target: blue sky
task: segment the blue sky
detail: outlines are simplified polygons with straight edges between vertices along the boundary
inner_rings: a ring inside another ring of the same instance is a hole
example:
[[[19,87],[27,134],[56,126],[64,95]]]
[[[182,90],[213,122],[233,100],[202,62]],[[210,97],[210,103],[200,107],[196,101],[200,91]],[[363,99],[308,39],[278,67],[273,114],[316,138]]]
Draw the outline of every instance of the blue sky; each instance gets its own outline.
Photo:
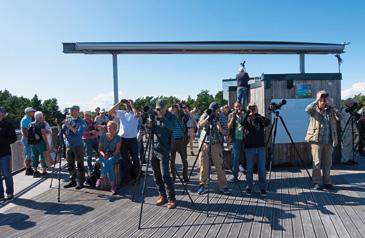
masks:
[[[344,62],[342,66],[343,79],[342,83],[343,97],[361,92],[365,94],[364,66],[365,38],[364,24],[365,20],[365,1],[359,1],[234,1],[192,0],[176,1],[149,0],[113,1],[43,1],[39,0],[27,1],[0,1],[0,90],[7,89],[14,95],[30,97],[36,93],[43,99],[54,97],[58,99],[61,106],[79,104],[86,110],[99,104],[105,106],[112,104],[112,58],[108,55],[66,55],[62,53],[62,42],[93,41],[135,41],[246,40],[301,41],[338,43],[351,42],[343,56]],[[194,96],[202,89],[207,89],[214,93],[221,89],[221,79],[235,77],[239,63],[243,60],[247,61],[247,69],[251,76],[258,76],[264,73],[287,73],[299,71],[298,56],[232,55],[122,55],[118,57],[119,73],[120,97],[134,98],[150,95],[174,95],[184,99],[189,95]],[[337,72],[337,60],[331,55],[326,56],[306,56],[306,72]]]

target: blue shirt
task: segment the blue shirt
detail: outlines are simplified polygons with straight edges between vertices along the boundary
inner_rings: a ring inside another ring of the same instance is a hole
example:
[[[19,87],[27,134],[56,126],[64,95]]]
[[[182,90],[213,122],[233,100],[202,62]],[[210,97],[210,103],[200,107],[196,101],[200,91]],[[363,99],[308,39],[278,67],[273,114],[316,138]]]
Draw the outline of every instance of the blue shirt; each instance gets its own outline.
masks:
[[[66,123],[71,125],[72,127],[76,128],[76,132],[74,133],[64,126],[63,128],[63,132],[66,138],[65,137],[65,141],[66,147],[71,148],[77,147],[82,145],[83,143],[82,136],[87,127],[87,126],[84,120],[80,118],[73,118],[71,117],[66,119]]]
[[[28,117],[27,116],[26,114],[21,120],[20,124],[20,128],[23,128],[28,129],[29,125],[32,121],[32,118]]]
[[[128,112],[123,110],[118,110],[116,113],[116,117],[119,118],[120,124],[120,128],[118,134],[120,136],[123,138],[136,138],[137,136],[138,131],[139,117],[136,117],[133,111]]]

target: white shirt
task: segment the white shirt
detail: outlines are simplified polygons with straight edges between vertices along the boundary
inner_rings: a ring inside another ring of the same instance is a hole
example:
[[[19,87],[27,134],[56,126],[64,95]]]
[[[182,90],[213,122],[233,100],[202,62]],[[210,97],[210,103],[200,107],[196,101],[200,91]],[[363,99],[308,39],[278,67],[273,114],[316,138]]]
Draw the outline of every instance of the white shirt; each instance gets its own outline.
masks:
[[[137,116],[136,118],[134,114],[132,111],[128,112],[123,110],[120,110],[116,111],[116,117],[119,118],[120,126],[120,128],[118,134],[119,135],[123,138],[135,138],[137,137],[138,129],[138,123],[139,119]]]

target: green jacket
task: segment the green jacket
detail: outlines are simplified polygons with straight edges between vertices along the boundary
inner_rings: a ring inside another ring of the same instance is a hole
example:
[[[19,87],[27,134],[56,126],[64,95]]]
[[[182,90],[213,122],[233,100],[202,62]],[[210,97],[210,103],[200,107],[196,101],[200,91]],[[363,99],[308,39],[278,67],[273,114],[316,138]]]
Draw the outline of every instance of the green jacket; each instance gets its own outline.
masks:
[[[315,101],[308,105],[305,109],[305,110],[310,116],[309,124],[306,135],[305,140],[308,142],[317,143],[319,142],[320,120],[320,112],[318,107],[317,106],[317,102]],[[330,114],[330,122],[331,132],[332,144],[334,148],[338,143],[338,136],[337,123],[341,118],[341,116],[338,110],[332,107],[331,107],[327,109],[329,114]]]

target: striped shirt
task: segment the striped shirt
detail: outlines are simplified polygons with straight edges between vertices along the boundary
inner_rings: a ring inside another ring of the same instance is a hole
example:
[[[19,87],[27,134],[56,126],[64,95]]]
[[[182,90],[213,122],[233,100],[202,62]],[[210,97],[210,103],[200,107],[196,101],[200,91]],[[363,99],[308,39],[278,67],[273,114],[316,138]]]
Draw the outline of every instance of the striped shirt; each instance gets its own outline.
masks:
[[[176,123],[172,133],[172,135],[175,140],[178,139],[183,139],[184,135],[185,128],[184,124],[181,120],[181,119],[178,118],[176,121]]]

